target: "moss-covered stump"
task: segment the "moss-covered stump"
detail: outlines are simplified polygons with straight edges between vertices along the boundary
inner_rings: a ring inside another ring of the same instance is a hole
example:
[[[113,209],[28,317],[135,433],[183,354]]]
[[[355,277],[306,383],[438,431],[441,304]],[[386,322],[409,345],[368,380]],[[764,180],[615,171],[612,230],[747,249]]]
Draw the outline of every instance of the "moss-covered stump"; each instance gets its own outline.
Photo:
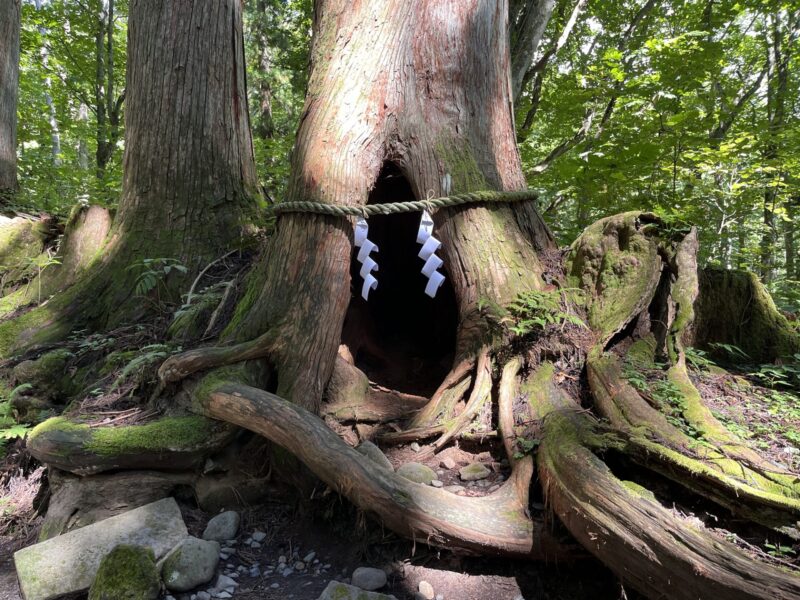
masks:
[[[160,580],[153,551],[149,548],[130,545],[119,545],[112,550],[102,561],[89,593],[89,600],[155,600],[159,597],[160,585]]]
[[[200,465],[207,456],[225,447],[235,436],[237,428],[228,424],[198,416],[165,417],[147,424],[123,426],[97,426],[76,422],[62,416],[49,419],[32,430],[28,439],[28,449],[37,460],[59,469],[80,475],[87,475],[115,469],[139,469],[180,470],[191,469]]]
[[[708,267],[699,272],[700,293],[695,306],[696,318],[693,330],[693,344],[699,347],[713,349],[713,343],[734,345],[744,351],[753,361],[763,363],[790,356],[800,351],[800,334],[777,309],[769,293],[754,273],[750,272]]]
[[[39,220],[20,217],[12,217],[0,216],[0,269],[5,273],[19,272],[25,268],[29,262],[36,258],[43,251],[46,241],[52,236],[50,219]]]
[[[46,253],[37,258],[36,263],[31,271],[32,280],[26,285],[0,299],[0,315],[6,314],[20,307],[33,303],[38,303],[75,282],[81,274],[85,273],[98,256],[110,229],[112,216],[108,209],[98,206],[77,205],[73,209],[64,226],[64,233],[54,258]]]
[[[567,271],[571,286],[585,290],[589,296],[588,320],[592,329],[599,332],[603,343],[607,341],[645,308],[654,294],[660,279],[662,266],[658,256],[659,244],[656,238],[648,234],[659,221],[656,217],[647,213],[629,212],[601,219],[586,229],[571,247]]]
[[[63,400],[78,391],[79,385],[77,385],[74,378],[68,371],[68,365],[75,357],[71,351],[62,348],[48,352],[35,359],[22,361],[13,368],[12,375],[12,381],[16,386],[29,384],[39,396],[52,400]]]

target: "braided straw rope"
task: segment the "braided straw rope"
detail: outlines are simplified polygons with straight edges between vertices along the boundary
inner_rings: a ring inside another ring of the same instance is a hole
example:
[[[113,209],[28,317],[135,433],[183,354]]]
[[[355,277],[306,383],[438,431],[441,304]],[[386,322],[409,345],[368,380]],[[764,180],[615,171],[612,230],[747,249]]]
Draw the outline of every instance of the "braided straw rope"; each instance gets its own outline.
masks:
[[[271,214],[276,215],[293,212],[302,213],[311,213],[345,217],[349,216],[366,217],[373,215],[386,215],[439,209],[473,203],[491,202],[496,203],[505,203],[536,200],[537,194],[532,190],[520,191],[478,191],[425,200],[358,206],[347,206],[308,201],[285,202],[272,205],[268,210]]]

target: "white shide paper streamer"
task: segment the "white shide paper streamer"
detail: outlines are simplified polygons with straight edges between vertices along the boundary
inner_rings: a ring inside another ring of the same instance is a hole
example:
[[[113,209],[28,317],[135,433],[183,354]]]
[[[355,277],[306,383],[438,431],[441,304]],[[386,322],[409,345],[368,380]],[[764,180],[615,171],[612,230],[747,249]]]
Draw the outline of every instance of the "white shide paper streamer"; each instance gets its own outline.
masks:
[[[422,245],[421,249],[418,255],[425,263],[422,269],[422,273],[430,279],[425,289],[425,293],[432,298],[435,297],[436,293],[443,283],[445,278],[437,269],[443,264],[443,260],[434,254],[441,247],[441,242],[432,235],[433,229],[433,221],[431,216],[426,209],[423,211],[417,236],[417,243]]]
[[[369,292],[377,288],[378,282],[376,278],[372,275],[372,271],[378,271],[378,264],[369,256],[373,251],[377,253],[379,250],[378,246],[368,239],[368,225],[366,220],[362,218],[356,222],[354,234],[354,245],[359,248],[357,259],[362,265],[360,272],[363,282],[361,294],[363,299],[367,302]]]

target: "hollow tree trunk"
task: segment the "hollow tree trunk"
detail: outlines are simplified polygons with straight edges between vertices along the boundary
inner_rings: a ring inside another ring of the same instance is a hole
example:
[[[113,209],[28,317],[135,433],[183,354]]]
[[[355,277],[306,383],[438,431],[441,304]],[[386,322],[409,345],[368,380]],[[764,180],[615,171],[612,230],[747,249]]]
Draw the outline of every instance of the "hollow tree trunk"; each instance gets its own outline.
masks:
[[[395,164],[408,181],[416,199],[482,189],[515,190],[525,186],[514,136],[509,87],[509,62],[505,2],[430,1],[365,3],[325,0],[315,4],[311,73],[307,98],[293,156],[288,199],[363,206],[385,163]],[[240,342],[269,331],[274,343],[270,355],[277,372],[278,393],[316,412],[332,368],[350,295],[349,257],[351,250],[353,221],[305,214],[283,215],[252,285],[251,305],[240,306],[239,316],[230,329],[232,338]],[[510,300],[520,291],[538,288],[536,247],[550,247],[553,239],[531,206],[470,207],[440,211],[434,218],[443,244],[446,270],[455,290],[461,322],[458,345],[460,355],[473,350],[481,335],[476,318],[479,299]],[[376,47],[375,39],[388,40]]]
[[[179,286],[188,287],[192,277],[212,260],[242,244],[255,209],[256,180],[246,96],[241,4],[238,0],[182,0],[166,3],[155,0],[135,0],[130,3],[128,35],[126,142],[123,164],[123,190],[115,220],[94,272],[41,308],[0,325],[0,344],[6,350],[60,336],[79,322],[94,328],[117,323],[141,314],[150,305],[133,295],[139,270],[129,268],[145,259],[174,258],[188,268],[183,278],[174,270],[158,291],[177,300]]]
[[[19,72],[20,0],[0,0],[0,201],[6,199],[15,193],[18,186],[17,177],[16,142],[18,83]]]
[[[547,502],[578,541],[636,589],[653,598],[794,598],[800,591],[800,578],[773,565],[759,562],[693,520],[676,514],[638,483],[622,480],[603,460],[613,452],[632,462],[645,480],[657,473],[685,492],[705,498],[777,535],[799,538],[800,485],[791,474],[754,456],[710,415],[687,376],[681,338],[693,319],[693,303],[697,292],[696,231],[675,229],[651,214],[627,213],[592,224],[571,249],[567,280],[554,284],[582,288],[588,304],[588,333],[559,346],[564,328],[551,328],[537,347],[510,333],[497,334],[508,305],[522,292],[545,291],[543,258],[552,259],[553,239],[530,203],[441,209],[434,216],[436,234],[443,242],[444,271],[452,284],[458,320],[453,368],[426,405],[401,432],[382,439],[436,439],[425,451],[436,451],[468,431],[480,415],[494,419],[513,473],[500,489],[486,497],[465,499],[406,480],[351,449],[315,415],[336,361],[345,313],[354,296],[349,285],[354,220],[298,213],[283,213],[219,347],[196,349],[166,360],[158,373],[166,384],[204,369],[227,364],[186,383],[196,411],[254,430],[292,453],[324,482],[400,534],[457,550],[545,558],[565,549],[541,528],[545,513],[532,514],[528,496],[535,467]],[[481,189],[514,190],[525,185],[514,140],[505,1],[427,0],[352,3],[344,0],[319,0],[316,4],[309,90],[293,157],[288,199],[356,206],[366,204],[388,162],[404,176],[415,199]],[[705,437],[702,447],[624,383],[612,346],[626,347],[652,340],[654,354],[670,363],[666,376],[681,393],[684,427]],[[582,362],[581,344],[588,346],[589,387],[603,424],[588,415],[573,391],[558,386],[565,378],[549,360],[566,349]],[[524,455],[522,441],[542,443],[536,458]]]

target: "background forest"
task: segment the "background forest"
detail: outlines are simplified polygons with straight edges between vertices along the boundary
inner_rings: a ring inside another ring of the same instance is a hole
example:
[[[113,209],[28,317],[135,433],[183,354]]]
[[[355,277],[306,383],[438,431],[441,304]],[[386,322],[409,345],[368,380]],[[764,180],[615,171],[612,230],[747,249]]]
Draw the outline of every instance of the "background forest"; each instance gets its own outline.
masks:
[[[559,0],[516,103],[517,131],[528,185],[541,191],[540,209],[562,243],[569,243],[596,218],[627,210],[652,210],[664,217],[688,220],[700,227],[701,263],[755,270],[767,285],[781,308],[793,312],[800,308],[800,242],[796,216],[800,209],[800,119],[798,60],[800,24],[788,1],[756,0],[619,1]],[[19,169],[22,193],[17,199],[21,211],[65,214],[77,200],[114,206],[120,191],[125,102],[126,0],[33,0],[24,3],[19,108]],[[265,197],[280,200],[285,188],[291,150],[305,91],[311,16],[311,0],[254,0],[246,3],[245,40],[248,59],[248,90],[257,166]]]

